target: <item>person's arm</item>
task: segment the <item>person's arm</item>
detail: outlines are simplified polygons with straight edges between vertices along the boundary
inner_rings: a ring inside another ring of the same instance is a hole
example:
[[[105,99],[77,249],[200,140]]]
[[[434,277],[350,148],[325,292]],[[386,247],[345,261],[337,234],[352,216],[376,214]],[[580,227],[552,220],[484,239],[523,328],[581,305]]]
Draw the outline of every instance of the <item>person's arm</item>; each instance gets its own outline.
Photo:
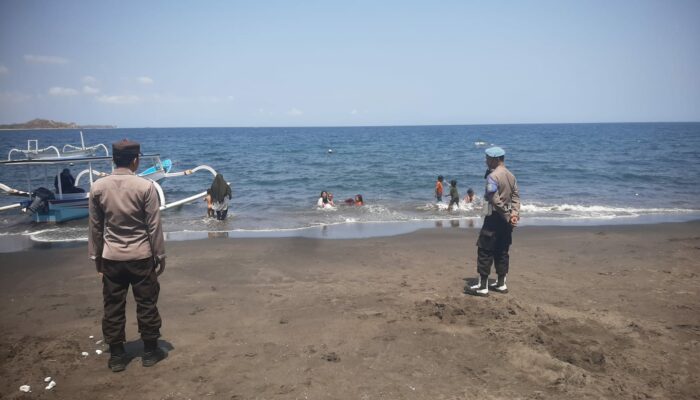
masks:
[[[152,254],[154,258],[160,266],[158,274],[162,273],[165,265],[165,260],[166,256],[165,251],[164,238],[160,216],[160,209],[159,198],[155,187],[152,183],[146,193],[145,200],[145,219],[147,230],[150,240]]]
[[[487,177],[486,196],[486,200],[492,205],[493,209],[503,215],[507,214],[505,204],[501,198],[499,194],[498,187],[498,183],[491,174]]]
[[[512,189],[511,200],[511,208],[510,221],[512,225],[517,225],[520,218],[519,214],[520,208],[520,200],[519,189],[517,183],[517,181],[514,177],[514,181]]]
[[[101,272],[101,261],[104,242],[104,213],[99,203],[99,199],[93,190],[90,192],[89,199],[89,221],[88,244],[88,255],[95,263],[97,272]]]

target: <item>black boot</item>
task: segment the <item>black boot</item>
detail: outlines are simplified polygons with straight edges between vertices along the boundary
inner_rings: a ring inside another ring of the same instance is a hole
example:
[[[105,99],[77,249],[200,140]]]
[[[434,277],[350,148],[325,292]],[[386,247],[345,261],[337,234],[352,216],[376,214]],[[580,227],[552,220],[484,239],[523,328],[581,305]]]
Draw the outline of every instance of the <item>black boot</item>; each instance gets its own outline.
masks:
[[[142,365],[145,367],[150,367],[154,365],[167,357],[167,355],[162,349],[157,346],[157,340],[144,340],[144,353],[142,357]]]
[[[108,361],[108,368],[113,372],[119,372],[124,371],[129,361],[129,359],[126,353],[122,342],[117,344],[110,344],[110,357]]]
[[[498,293],[508,293],[508,289],[506,285],[506,275],[499,275],[498,278],[497,282],[489,286],[490,289]]]
[[[489,292],[488,283],[488,275],[480,275],[479,280],[475,285],[469,286],[464,287],[464,293],[475,296],[487,297]]]

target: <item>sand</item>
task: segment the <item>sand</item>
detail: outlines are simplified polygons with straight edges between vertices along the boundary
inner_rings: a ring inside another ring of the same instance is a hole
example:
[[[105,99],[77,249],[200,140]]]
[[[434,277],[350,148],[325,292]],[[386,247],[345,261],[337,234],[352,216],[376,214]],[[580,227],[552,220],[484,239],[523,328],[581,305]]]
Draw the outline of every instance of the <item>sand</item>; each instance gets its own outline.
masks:
[[[169,263],[163,276],[159,307],[164,321],[161,345],[169,350],[169,357],[153,368],[142,368],[139,357],[142,347],[137,331],[133,299],[128,300],[127,349],[135,358],[123,373],[111,373],[106,366],[109,353],[95,354],[101,335],[101,284],[82,247],[0,254],[0,397],[8,399],[612,399],[700,399],[700,222],[673,224],[576,228],[518,228],[511,252],[510,294],[479,298],[462,295],[464,279],[475,277],[476,229],[429,229],[402,236],[358,240],[272,239],[216,239],[168,243]],[[44,388],[47,375],[58,383],[50,392]],[[31,385],[32,393],[19,392],[20,385]]]

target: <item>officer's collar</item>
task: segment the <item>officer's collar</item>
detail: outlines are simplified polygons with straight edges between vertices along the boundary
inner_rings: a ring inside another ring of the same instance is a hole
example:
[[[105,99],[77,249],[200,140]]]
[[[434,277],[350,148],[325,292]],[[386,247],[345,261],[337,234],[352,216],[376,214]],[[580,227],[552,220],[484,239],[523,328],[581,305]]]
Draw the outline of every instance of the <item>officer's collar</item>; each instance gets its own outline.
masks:
[[[113,175],[134,175],[134,172],[129,169],[130,168],[123,167],[119,167],[115,169],[114,170],[112,174]]]

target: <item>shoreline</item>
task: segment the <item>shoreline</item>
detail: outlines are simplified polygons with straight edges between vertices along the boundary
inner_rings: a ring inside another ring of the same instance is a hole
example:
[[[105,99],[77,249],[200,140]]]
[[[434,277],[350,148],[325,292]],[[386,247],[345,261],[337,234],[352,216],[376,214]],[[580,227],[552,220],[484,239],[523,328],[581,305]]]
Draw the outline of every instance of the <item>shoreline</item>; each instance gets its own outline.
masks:
[[[341,222],[333,224],[311,227],[280,229],[184,231],[165,232],[166,243],[214,239],[263,239],[300,238],[330,240],[365,239],[376,239],[404,235],[422,230],[443,229],[480,230],[482,218],[476,217],[406,221],[354,222]],[[620,226],[643,226],[700,222],[698,218],[679,215],[671,216],[658,216],[651,215],[642,217],[618,218],[601,221],[600,219],[578,220],[573,224],[568,220],[555,221],[544,218],[541,224],[535,218],[526,219],[516,230],[520,231],[535,228],[606,228]],[[80,247],[87,245],[87,238],[50,240],[38,239],[34,236],[44,231],[17,234],[11,233],[0,235],[0,254],[18,252],[36,249],[47,250],[45,249]]]
[[[160,308],[163,319],[161,346],[169,350],[168,358],[153,368],[142,368],[139,358],[142,346],[138,336],[133,300],[127,300],[127,350],[135,358],[124,373],[113,374],[106,368],[107,354],[96,355],[94,350],[106,350],[101,340],[101,284],[82,246],[0,254],[0,392],[0,397],[11,399],[30,398],[18,391],[19,385],[32,385],[32,397],[84,400],[98,398],[135,398],[134,386],[143,399],[234,398],[323,399],[327,398],[456,399],[476,397],[494,399],[517,398],[533,400],[572,398],[584,399],[695,398],[700,391],[700,362],[696,357],[700,344],[700,221],[682,223],[584,227],[524,227],[516,230],[511,255],[510,294],[477,298],[460,294],[465,281],[475,277],[477,229],[426,229],[398,236],[347,240],[322,240],[298,237],[197,240],[167,243],[168,267],[161,280]],[[58,382],[51,394],[43,389],[46,375]]]

